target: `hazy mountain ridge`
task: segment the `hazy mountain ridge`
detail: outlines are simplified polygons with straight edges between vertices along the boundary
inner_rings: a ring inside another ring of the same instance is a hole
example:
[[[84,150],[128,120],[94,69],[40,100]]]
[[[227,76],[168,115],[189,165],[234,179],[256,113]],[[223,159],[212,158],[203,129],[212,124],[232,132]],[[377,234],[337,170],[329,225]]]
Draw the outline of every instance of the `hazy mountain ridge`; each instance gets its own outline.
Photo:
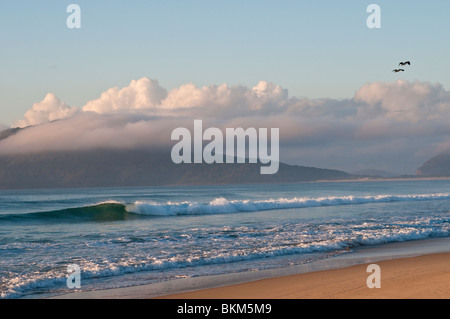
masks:
[[[260,164],[174,164],[171,160],[169,150],[113,150],[103,149],[97,150],[70,152],[55,152],[0,156],[0,188],[4,189],[31,188],[101,187],[144,186],[179,185],[265,183],[276,183],[327,180],[352,179],[352,175],[342,171],[290,165],[280,163],[278,174],[270,175],[260,175]]]
[[[15,134],[19,131],[23,129],[20,128],[11,128],[1,131],[0,132],[0,141],[9,137]]]

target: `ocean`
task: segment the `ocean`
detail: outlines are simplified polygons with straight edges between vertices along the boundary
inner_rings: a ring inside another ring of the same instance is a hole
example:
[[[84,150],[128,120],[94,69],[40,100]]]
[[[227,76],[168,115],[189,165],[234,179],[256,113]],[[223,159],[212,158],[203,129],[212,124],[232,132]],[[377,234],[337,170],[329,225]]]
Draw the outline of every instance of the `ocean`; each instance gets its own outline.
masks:
[[[357,247],[375,246],[391,243],[450,237],[450,180],[404,180],[400,181],[364,181],[250,185],[181,186],[124,188],[9,190],[0,191],[0,298],[43,298],[79,291],[93,291],[167,282],[177,279],[285,268],[329,259],[346,254],[352,254]],[[67,279],[70,275],[68,266],[79,265],[81,288],[69,288]]]

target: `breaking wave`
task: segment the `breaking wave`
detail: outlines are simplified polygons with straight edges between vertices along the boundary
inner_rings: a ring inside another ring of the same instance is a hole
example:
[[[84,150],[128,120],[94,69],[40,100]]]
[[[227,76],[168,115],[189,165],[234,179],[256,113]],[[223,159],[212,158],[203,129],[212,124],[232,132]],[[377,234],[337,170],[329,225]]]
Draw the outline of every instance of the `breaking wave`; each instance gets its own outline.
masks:
[[[161,203],[145,201],[136,201],[135,203],[126,206],[127,211],[139,214],[157,216],[196,215],[220,213],[228,213],[251,212],[284,209],[347,205],[386,202],[413,201],[442,200],[450,199],[450,194],[446,193],[441,193],[437,194],[401,195],[352,196],[337,196],[314,198],[304,197],[284,198],[261,200],[228,200],[222,197],[216,198],[209,203],[189,202],[173,202]]]
[[[43,222],[101,222],[141,218],[146,217],[216,214],[224,214],[273,210],[327,206],[334,206],[375,203],[402,202],[437,200],[443,200],[450,199],[450,193],[438,193],[436,194],[398,195],[354,196],[334,196],[315,198],[305,197],[283,198],[260,200],[228,200],[222,197],[217,198],[205,203],[192,201],[178,202],[170,202],[136,201],[130,204],[114,201],[110,201],[79,207],[43,212],[37,212],[21,214],[0,215],[0,221],[8,222],[24,222],[28,221]]]

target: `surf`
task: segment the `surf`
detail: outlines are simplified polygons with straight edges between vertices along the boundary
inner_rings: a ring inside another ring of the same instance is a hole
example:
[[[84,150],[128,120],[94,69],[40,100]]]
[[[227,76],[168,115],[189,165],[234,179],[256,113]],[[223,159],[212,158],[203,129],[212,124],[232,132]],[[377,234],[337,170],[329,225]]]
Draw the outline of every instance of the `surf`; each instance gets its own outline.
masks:
[[[223,197],[217,197],[208,202],[189,201],[177,202],[160,202],[144,200],[138,200],[131,203],[126,203],[115,201],[109,201],[83,206],[50,211],[0,215],[0,221],[7,222],[59,223],[109,222],[145,218],[215,214],[229,214],[264,211],[292,209],[300,209],[329,206],[357,205],[374,203],[405,202],[415,201],[444,200],[450,199],[450,193],[438,193],[434,194],[399,195],[343,196],[309,197],[275,198],[256,200],[247,199],[241,200],[229,200]]]
[[[443,200],[450,199],[450,193],[440,193],[436,194],[398,195],[350,196],[333,196],[313,198],[314,197],[305,197],[283,198],[260,200],[228,200],[223,197],[218,197],[207,203],[196,202],[194,201],[160,203],[152,201],[137,201],[132,204],[126,205],[127,211],[138,214],[154,216],[170,216],[193,215],[216,214],[224,214],[275,210],[308,208],[326,206],[334,206],[375,203],[384,203],[406,201],[414,201]]]

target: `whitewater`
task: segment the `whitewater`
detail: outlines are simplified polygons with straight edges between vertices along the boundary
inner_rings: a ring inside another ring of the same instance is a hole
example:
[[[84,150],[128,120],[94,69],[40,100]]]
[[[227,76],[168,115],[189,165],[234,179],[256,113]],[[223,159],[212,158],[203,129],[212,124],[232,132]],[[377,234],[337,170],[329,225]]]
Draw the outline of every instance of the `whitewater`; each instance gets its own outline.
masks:
[[[52,296],[71,292],[66,283],[68,264],[78,264],[81,270],[82,292],[163,282],[181,278],[289,267],[352,253],[355,248],[363,246],[375,246],[390,243],[449,237],[450,233],[450,181],[446,180],[306,183],[271,185],[249,185],[117,188],[0,191],[0,298],[31,298]]]

